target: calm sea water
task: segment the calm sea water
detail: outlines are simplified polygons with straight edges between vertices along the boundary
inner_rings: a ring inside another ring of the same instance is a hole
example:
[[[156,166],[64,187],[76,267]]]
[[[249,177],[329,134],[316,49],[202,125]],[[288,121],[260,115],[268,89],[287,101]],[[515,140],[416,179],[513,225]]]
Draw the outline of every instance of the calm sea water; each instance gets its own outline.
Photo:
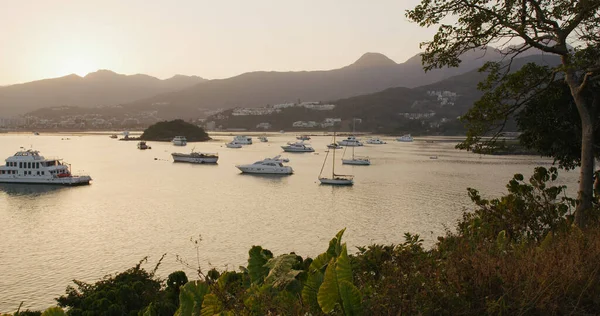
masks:
[[[174,148],[171,144],[151,142],[152,150],[136,150],[136,142],[117,141],[104,135],[26,135],[0,134],[0,159],[10,156],[21,147],[38,149],[44,156],[59,156],[72,164],[74,171],[82,170],[93,177],[92,185],[74,188],[18,185],[0,185],[0,219],[3,231],[0,240],[0,312],[13,312],[22,300],[27,308],[45,308],[55,303],[53,299],[61,295],[72,280],[95,281],[102,277],[131,267],[144,257],[149,256],[148,268],[152,268],[163,253],[168,253],[159,271],[161,277],[185,268],[175,260],[176,255],[195,261],[195,250],[189,238],[202,234],[203,240],[200,245],[201,263],[205,269],[211,267],[235,269],[246,261],[251,245],[261,245],[277,254],[293,251],[303,256],[314,256],[325,250],[328,242],[341,228],[348,228],[344,237],[349,246],[403,242],[403,232],[419,233],[429,245],[447,228],[452,228],[464,209],[471,206],[466,193],[466,187],[478,188],[485,196],[492,197],[506,192],[505,185],[515,172],[530,175],[536,165],[549,165],[551,161],[536,157],[522,156],[488,157],[454,150],[455,141],[449,141],[398,143],[387,137],[387,145],[367,145],[356,149],[356,154],[371,156],[372,166],[342,166],[339,160],[335,172],[355,175],[355,185],[351,187],[320,186],[317,178],[325,157],[326,144],[332,142],[329,136],[315,137],[310,141],[317,153],[286,153],[296,174],[281,177],[242,175],[234,165],[249,163],[282,153],[280,146],[296,139],[292,134],[271,135],[269,143],[257,143],[240,149],[227,149],[224,145],[232,136],[215,136],[215,141]],[[172,163],[170,153],[174,151],[186,152],[194,148],[198,151],[219,152],[219,165],[197,165]],[[564,172],[560,177],[565,184],[576,184],[578,174]],[[330,172],[330,161],[324,171]],[[438,160],[429,159],[437,154]]]

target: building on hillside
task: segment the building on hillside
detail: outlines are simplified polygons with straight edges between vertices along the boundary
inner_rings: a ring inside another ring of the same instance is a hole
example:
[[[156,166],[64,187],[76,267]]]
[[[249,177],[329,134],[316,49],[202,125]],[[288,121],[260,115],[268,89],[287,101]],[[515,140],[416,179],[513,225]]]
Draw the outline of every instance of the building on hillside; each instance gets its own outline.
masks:
[[[210,122],[205,122],[205,129],[208,130],[215,130],[216,126],[216,122],[214,121],[208,121]]]
[[[266,122],[263,122],[256,125],[257,130],[258,129],[262,129],[266,130],[271,128],[272,125],[270,123]]]

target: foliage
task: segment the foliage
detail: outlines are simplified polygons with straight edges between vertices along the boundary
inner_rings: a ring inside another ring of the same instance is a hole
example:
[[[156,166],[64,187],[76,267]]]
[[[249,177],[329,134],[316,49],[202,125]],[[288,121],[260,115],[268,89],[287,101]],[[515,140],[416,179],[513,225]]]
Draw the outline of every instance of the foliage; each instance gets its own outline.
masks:
[[[67,286],[66,294],[56,299],[60,307],[69,307],[67,314],[72,315],[81,315],[98,314],[106,312],[113,314],[135,314],[144,312],[149,315],[172,315],[178,306],[179,287],[188,279],[182,271],[173,272],[168,278],[167,286],[163,287],[163,282],[155,277],[154,274],[159,265],[160,261],[152,272],[148,272],[140,266],[148,259],[145,258],[132,268],[112,276],[108,276],[104,279],[93,284],[89,284],[78,280],[73,281],[77,287]]]
[[[176,136],[185,136],[188,142],[206,141],[211,139],[208,135],[202,128],[190,123],[188,123],[180,119],[177,120],[158,122],[147,128],[141,136],[140,139],[144,140],[159,141],[171,141]]]

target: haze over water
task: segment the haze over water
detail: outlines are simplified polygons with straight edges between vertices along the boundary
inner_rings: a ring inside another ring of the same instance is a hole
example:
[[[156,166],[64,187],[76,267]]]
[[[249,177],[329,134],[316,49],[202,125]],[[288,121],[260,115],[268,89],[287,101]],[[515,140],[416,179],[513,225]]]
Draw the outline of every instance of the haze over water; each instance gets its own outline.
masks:
[[[290,176],[276,177],[242,175],[234,165],[249,163],[283,153],[280,146],[296,139],[294,134],[272,135],[267,143],[261,143],[255,138],[255,144],[239,149],[227,149],[223,142],[232,136],[215,136],[215,141],[204,143],[189,143],[187,147],[174,147],[169,143],[150,142],[151,150],[136,150],[136,142],[117,141],[104,135],[26,135],[8,134],[0,136],[0,160],[12,155],[22,147],[38,149],[44,157],[57,156],[72,164],[74,173],[82,169],[93,177],[91,186],[69,188],[61,187],[0,185],[0,217],[4,231],[0,242],[0,312],[14,311],[22,300],[25,307],[41,309],[55,304],[53,299],[63,294],[72,279],[94,282],[105,275],[132,267],[145,256],[149,256],[149,263],[143,266],[151,270],[162,254],[167,253],[158,273],[162,276],[183,268],[191,279],[193,274],[174,259],[177,254],[191,261],[195,260],[195,250],[189,238],[203,234],[200,249],[203,268],[235,269],[247,260],[247,253],[252,245],[260,245],[278,254],[293,251],[302,256],[315,256],[326,249],[328,241],[342,228],[347,228],[344,238],[352,252],[359,246],[374,243],[401,243],[405,232],[419,233],[429,246],[448,228],[452,229],[464,209],[472,207],[465,188],[475,187],[486,197],[496,197],[505,192],[505,186],[514,173],[523,173],[527,179],[535,166],[551,164],[550,160],[529,156],[482,156],[454,150],[455,141],[428,143],[421,141],[398,143],[387,137],[387,145],[367,145],[356,149],[356,155],[369,155],[372,166],[341,166],[341,151],[337,152],[336,173],[355,175],[355,185],[351,187],[319,186],[317,178],[325,157],[326,144],[332,142],[329,136],[315,137],[310,141],[317,153],[284,153],[296,173]],[[189,152],[194,146],[197,151],[220,153],[219,165],[197,165],[172,163],[170,152]],[[570,185],[569,194],[574,196],[578,173],[562,171],[559,177],[560,182]],[[325,167],[325,173],[332,172],[330,159]],[[437,154],[438,160],[428,159]]]

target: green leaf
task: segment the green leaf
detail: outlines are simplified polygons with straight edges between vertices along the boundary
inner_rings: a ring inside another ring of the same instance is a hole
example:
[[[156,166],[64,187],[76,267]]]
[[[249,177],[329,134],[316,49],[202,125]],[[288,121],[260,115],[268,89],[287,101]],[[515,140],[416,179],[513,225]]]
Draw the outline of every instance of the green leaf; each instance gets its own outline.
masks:
[[[335,237],[330,241],[329,246],[327,252],[331,257],[338,257],[341,251],[341,240],[346,228],[344,228],[336,234],[336,237]]]
[[[340,282],[338,278],[339,284],[339,291],[342,302],[343,309],[346,316],[355,315],[362,315],[362,309],[361,300],[362,302],[361,294],[357,287],[351,283],[346,281],[341,281]]]
[[[179,297],[180,304],[175,316],[195,316],[199,315],[202,308],[203,302],[205,295],[209,292],[209,288],[207,284],[203,282],[199,281],[190,281],[180,288],[180,292]]]
[[[353,280],[352,269],[349,257],[348,257],[346,244],[344,243],[339,257],[337,258],[336,265],[336,273],[338,282],[344,281],[348,282],[352,284]]]
[[[269,270],[265,265],[272,256],[273,255],[269,256],[270,252],[263,250],[263,248],[259,246],[253,246],[249,252],[248,265],[248,273],[250,277],[252,283],[261,284],[263,281],[264,277],[266,277],[269,271]]]
[[[265,267],[269,268],[269,273],[265,279],[265,284],[271,284],[275,287],[280,288],[285,287],[289,283],[296,279],[295,278],[301,271],[292,269],[292,267],[297,261],[297,256],[294,254],[288,254],[286,255],[281,255],[275,258],[269,260],[265,265]]]
[[[221,312],[222,310],[222,305],[220,301],[218,299],[216,295],[212,294],[208,294],[204,296],[204,301],[202,305],[201,316],[212,316],[217,314]]]
[[[42,316],[64,316],[66,315],[63,309],[59,307],[53,307],[46,309],[42,314]]]
[[[328,265],[325,273],[323,282],[318,291],[317,298],[319,305],[324,313],[329,313],[333,311],[340,301],[336,271],[336,265],[335,260],[333,257]]]
[[[312,271],[309,271],[307,281],[306,281],[302,290],[302,297],[305,303],[313,309],[318,309],[319,307],[317,297],[319,288],[323,282],[324,276],[320,269],[312,269]]]

